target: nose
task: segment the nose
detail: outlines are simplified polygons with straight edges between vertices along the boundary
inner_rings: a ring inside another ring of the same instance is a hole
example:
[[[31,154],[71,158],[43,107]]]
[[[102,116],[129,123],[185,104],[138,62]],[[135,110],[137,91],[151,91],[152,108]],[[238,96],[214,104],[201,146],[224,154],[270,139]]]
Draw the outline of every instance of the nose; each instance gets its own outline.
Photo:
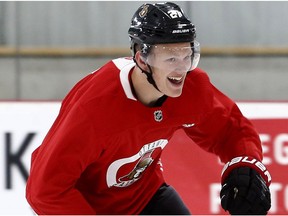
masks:
[[[176,69],[175,67],[175,71],[179,72],[180,73],[187,73],[191,68],[191,61],[183,60],[178,63]]]

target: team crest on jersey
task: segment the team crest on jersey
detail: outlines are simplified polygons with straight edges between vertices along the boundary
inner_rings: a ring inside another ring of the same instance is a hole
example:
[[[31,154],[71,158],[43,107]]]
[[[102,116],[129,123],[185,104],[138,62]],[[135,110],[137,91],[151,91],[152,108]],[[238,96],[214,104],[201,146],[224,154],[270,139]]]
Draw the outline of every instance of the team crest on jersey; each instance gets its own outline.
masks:
[[[129,174],[119,178],[119,182],[122,182],[117,186],[123,185],[127,186],[133,183],[139,179],[141,179],[140,178],[145,170],[150,166],[153,161],[153,159],[151,155],[153,153],[154,149],[152,149],[144,154],[139,160],[135,167],[134,168]]]
[[[159,122],[163,120],[163,115],[161,110],[158,110],[154,112],[154,117],[155,121]]]
[[[123,158],[115,161],[109,166],[106,175],[106,179],[108,187],[127,187],[131,185],[140,179],[146,170],[154,161],[155,156],[159,150],[164,148],[169,140],[161,139],[145,145],[144,145],[137,154],[127,158]],[[125,175],[120,174],[119,170],[123,168],[128,170]],[[124,167],[128,167],[134,164],[136,165],[129,170]],[[161,163],[158,162],[161,170]],[[155,153],[154,155],[153,157],[153,153]]]

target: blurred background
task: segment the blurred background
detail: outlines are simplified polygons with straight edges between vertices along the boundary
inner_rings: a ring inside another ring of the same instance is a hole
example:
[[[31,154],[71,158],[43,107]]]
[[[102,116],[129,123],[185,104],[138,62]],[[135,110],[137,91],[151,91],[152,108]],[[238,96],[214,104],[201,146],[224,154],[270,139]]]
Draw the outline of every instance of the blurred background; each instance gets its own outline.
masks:
[[[78,80],[99,67],[111,59],[123,56],[130,56],[127,32],[130,24],[130,19],[138,7],[145,2],[139,1],[60,1],[0,1],[0,100],[61,100]],[[202,54],[199,66],[208,72],[213,83],[233,99],[238,100],[288,100],[288,82],[288,13],[288,2],[282,1],[277,2],[271,1],[206,1],[178,1],[197,28],[197,39],[201,45]]]

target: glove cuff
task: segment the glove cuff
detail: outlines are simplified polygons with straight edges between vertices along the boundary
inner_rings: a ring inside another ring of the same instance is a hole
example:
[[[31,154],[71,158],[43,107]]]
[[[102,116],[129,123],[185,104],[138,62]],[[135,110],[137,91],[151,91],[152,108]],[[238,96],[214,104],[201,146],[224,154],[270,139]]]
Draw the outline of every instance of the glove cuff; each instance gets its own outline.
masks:
[[[261,162],[254,158],[247,156],[239,156],[241,157],[236,157],[231,160],[230,162],[226,163],[224,167],[223,168],[221,176],[222,176],[222,186],[224,182],[224,181],[228,175],[231,171],[232,170],[239,167],[249,167],[257,171],[262,177],[264,179],[267,186],[268,188],[271,183],[271,176],[269,172],[262,162]]]

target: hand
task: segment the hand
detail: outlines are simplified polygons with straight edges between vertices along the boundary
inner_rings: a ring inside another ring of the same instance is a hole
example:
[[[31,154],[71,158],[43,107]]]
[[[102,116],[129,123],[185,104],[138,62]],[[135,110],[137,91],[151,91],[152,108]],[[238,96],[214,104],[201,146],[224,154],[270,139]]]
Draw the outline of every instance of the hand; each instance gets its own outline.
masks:
[[[239,163],[234,163],[230,167],[225,169],[222,175],[222,188],[220,193],[221,199],[221,205],[226,212],[228,210],[230,214],[234,215],[249,214],[266,215],[271,206],[271,202],[269,186],[270,182],[267,182],[267,179],[271,181],[271,177],[269,173],[270,178],[264,178],[260,175],[262,174],[265,176],[263,171],[256,168],[254,169],[250,166],[256,163],[249,163],[249,166],[242,166],[247,164],[239,159]],[[267,171],[264,165],[260,162],[254,159],[252,159],[262,164],[266,171]],[[260,174],[260,170],[263,173]]]

